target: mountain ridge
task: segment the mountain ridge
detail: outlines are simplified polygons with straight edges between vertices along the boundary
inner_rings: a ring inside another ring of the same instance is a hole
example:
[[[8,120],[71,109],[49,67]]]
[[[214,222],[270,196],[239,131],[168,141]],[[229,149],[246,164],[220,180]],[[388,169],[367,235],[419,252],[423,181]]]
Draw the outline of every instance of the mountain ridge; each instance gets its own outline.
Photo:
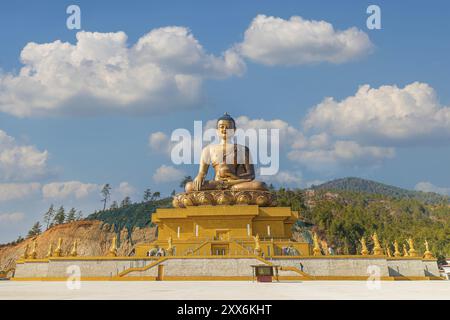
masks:
[[[406,189],[390,185],[367,179],[355,177],[345,177],[328,181],[319,185],[312,186],[308,189],[317,190],[331,190],[344,191],[359,192],[371,194],[378,194],[399,199],[413,199],[418,200],[426,204],[437,205],[435,204],[450,203],[450,197],[432,192],[426,192]]]

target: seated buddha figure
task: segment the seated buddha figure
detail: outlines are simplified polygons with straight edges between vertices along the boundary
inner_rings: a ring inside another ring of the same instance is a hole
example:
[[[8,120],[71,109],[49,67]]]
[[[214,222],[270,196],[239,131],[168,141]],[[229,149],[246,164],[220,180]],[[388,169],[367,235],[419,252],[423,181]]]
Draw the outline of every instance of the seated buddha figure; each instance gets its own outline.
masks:
[[[234,119],[226,113],[217,120],[217,133],[221,143],[215,144],[210,144],[203,149],[201,155],[198,174],[192,182],[187,183],[185,188],[186,192],[206,190],[230,190],[234,191],[253,190],[260,190],[267,191],[268,189],[265,183],[260,181],[255,180],[255,172],[248,147],[231,142],[236,128]],[[214,180],[205,180],[210,164],[214,169]]]

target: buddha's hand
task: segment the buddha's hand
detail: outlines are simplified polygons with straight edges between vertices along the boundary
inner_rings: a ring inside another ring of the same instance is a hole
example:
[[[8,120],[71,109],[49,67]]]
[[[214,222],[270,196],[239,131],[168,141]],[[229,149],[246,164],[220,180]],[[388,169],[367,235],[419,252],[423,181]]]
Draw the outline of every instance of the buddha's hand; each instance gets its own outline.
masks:
[[[204,177],[199,175],[198,176],[197,175],[193,181],[193,186],[195,191],[197,191],[201,190],[202,184],[203,186],[204,178]]]

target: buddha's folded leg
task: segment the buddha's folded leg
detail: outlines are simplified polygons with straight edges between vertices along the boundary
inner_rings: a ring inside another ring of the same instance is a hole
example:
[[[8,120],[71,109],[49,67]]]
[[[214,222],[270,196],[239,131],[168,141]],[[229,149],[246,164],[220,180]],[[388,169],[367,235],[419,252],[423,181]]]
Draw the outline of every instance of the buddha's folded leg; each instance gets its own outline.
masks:
[[[219,183],[218,183],[215,181],[211,181],[205,180],[207,181],[204,181],[201,187],[201,190],[213,190],[217,189]],[[195,191],[193,182],[188,182],[185,186],[185,192],[191,192]]]
[[[264,182],[260,181],[252,180],[254,181],[244,182],[232,186],[231,189],[231,190],[235,191],[252,190],[259,190],[266,191],[268,190],[267,186]]]

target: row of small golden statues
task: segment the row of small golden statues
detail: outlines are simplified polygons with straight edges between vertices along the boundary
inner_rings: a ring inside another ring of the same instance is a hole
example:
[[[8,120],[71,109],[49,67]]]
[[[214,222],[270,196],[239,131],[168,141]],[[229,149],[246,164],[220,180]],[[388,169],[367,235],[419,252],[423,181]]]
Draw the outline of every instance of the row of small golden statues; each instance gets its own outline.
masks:
[[[57,247],[53,250],[53,245],[54,244],[50,243],[46,256],[46,258],[57,257],[64,257],[62,247],[63,239],[59,238],[57,243]],[[35,239],[32,244],[32,249],[29,253],[30,248],[28,244],[25,247],[24,252],[20,258],[23,260],[26,259],[37,259],[37,243]],[[107,255],[113,257],[117,256],[117,238],[118,237],[114,236],[109,250]],[[74,257],[78,256],[78,240],[74,240],[73,244],[68,256]]]
[[[410,238],[406,241],[409,247],[409,251],[405,242],[403,245],[403,255],[399,249],[399,245],[396,239],[393,244],[394,248],[394,252],[392,255],[390,247],[387,243],[384,251],[381,245],[376,232],[371,236],[374,245],[373,248],[372,255],[385,255],[389,257],[418,257],[418,253],[414,247],[414,243],[412,238]],[[314,245],[313,252],[313,256],[318,256],[322,255],[322,251],[320,246],[318,237],[316,233],[314,233],[313,238]],[[425,259],[433,259],[434,257],[429,249],[429,245],[427,240],[424,241],[425,251],[423,257]],[[363,236],[360,241],[361,245],[361,255],[369,255],[369,251],[367,247],[366,241]]]
[[[387,244],[384,251],[381,245],[378,237],[376,233],[373,233],[372,238],[374,245],[372,255],[385,255],[389,257],[418,257],[418,254],[414,247],[413,239],[409,238],[407,242],[409,246],[409,251],[407,248],[406,244],[403,244],[403,254],[400,252],[397,240],[394,241],[394,253],[392,254],[389,246]],[[63,241],[60,237],[58,240],[57,246],[53,251],[53,245],[50,243],[46,258],[57,257],[63,257],[62,245]],[[35,239],[32,245],[32,251],[29,253],[29,245],[27,244],[24,252],[20,258],[23,259],[37,259],[37,243]],[[313,238],[314,245],[313,250],[313,256],[321,256],[322,252],[318,237],[316,233],[314,233]],[[114,236],[107,256],[113,257],[117,257],[117,238]],[[255,244],[254,252],[257,256],[261,254],[261,248],[259,234],[253,237]],[[78,240],[74,240],[71,250],[68,256],[74,257],[78,256]],[[360,239],[361,245],[361,255],[369,255],[369,250],[368,250],[365,238],[364,237]],[[429,249],[429,245],[426,239],[424,243],[426,249],[423,256],[424,259],[433,259],[434,257]],[[172,255],[174,250],[172,237],[169,237],[168,242],[168,247],[166,251],[168,255]]]

